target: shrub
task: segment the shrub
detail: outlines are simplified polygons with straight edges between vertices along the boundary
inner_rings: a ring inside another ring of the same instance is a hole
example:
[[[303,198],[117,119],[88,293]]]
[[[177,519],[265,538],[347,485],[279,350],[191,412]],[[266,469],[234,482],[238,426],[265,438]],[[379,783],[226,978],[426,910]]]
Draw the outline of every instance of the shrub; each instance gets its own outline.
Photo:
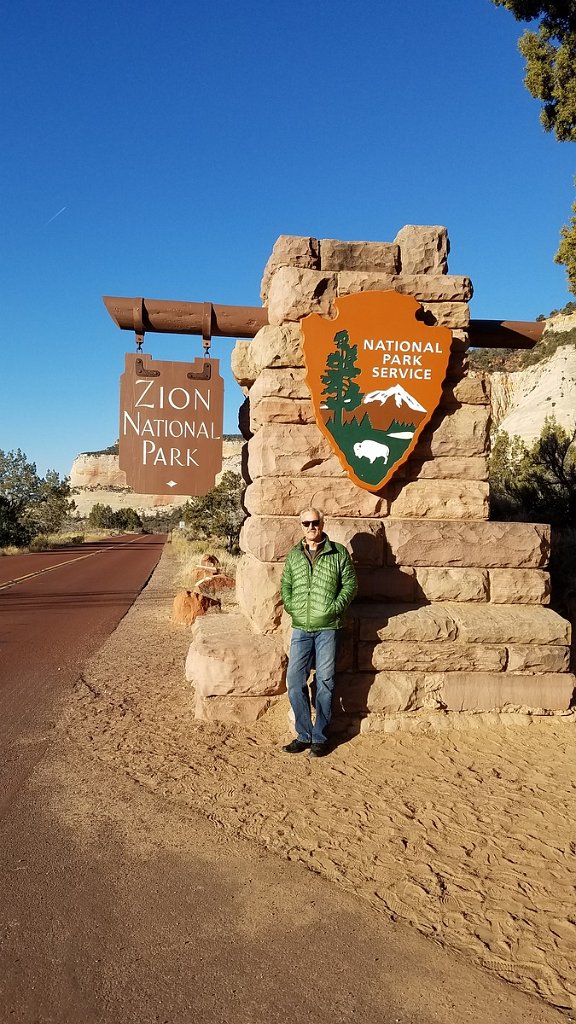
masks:
[[[529,449],[518,436],[511,438],[502,431],[495,440],[490,461],[490,506],[492,519],[548,523],[553,525],[550,564],[554,607],[574,624],[576,620],[576,515],[576,432],[572,436],[552,419],[547,419],[540,436]]]
[[[92,508],[88,518],[88,526],[92,528],[117,530],[121,532],[142,530],[142,520],[136,511],[131,508],[122,509],[115,511],[108,505],[104,505],[100,503],[96,503]]]
[[[518,436],[511,438],[504,430],[498,434],[494,443],[490,460],[490,514],[493,519],[521,519],[561,526],[573,524],[576,520],[576,431],[572,436],[552,418],[547,418],[540,436],[529,449]]]
[[[221,481],[205,495],[190,499],[182,508],[182,518],[193,535],[198,539],[216,537],[225,539],[228,552],[233,552],[238,549],[239,533],[246,514],[241,504],[245,486],[239,474],[227,470],[223,475]]]

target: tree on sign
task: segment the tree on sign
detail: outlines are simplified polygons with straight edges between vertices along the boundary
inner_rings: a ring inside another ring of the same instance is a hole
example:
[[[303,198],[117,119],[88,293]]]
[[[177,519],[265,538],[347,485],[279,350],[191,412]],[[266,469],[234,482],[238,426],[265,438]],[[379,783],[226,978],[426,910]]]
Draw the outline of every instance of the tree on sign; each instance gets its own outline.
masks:
[[[343,422],[343,416],[345,412],[351,412],[359,406],[362,398],[359,387],[354,378],[360,375],[360,369],[356,366],[357,346],[350,344],[348,331],[343,330],[336,333],[334,338],[335,350],[328,355],[325,372],[320,378],[324,387],[322,394],[326,407],[333,411],[335,424],[341,427]]]

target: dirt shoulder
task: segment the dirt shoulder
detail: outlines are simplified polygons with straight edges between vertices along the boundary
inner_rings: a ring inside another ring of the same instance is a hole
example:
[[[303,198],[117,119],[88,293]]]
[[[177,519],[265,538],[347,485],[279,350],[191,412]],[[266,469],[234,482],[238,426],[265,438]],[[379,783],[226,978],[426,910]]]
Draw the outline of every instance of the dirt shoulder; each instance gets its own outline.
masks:
[[[576,752],[576,727],[563,720],[536,720],[530,725],[425,734],[371,734],[352,738],[324,759],[282,756],[278,747],[290,737],[285,702],[250,729],[194,722],[192,689],[183,677],[191,628],[170,623],[175,571],[173,556],[168,545],[151,581],[106,644],[89,663],[61,724],[69,741],[99,761],[180,807],[203,815],[223,833],[251,840],[285,859],[301,863],[390,918],[404,921],[480,966],[561,1008],[576,1007],[576,905],[574,888],[576,861],[576,787],[572,779]]]

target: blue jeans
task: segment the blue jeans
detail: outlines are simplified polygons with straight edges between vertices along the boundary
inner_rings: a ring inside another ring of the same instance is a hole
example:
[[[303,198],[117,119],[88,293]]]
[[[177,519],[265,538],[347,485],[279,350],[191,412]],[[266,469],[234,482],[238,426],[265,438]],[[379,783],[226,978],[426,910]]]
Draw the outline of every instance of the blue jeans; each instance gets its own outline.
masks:
[[[310,631],[294,628],[292,634],[287,675],[288,697],[295,716],[295,726],[298,739],[305,742],[325,743],[327,739],[327,732],[331,717],[333,688],[334,690],[337,630],[327,630]],[[315,707],[316,713],[314,726],[312,723],[310,697],[307,681],[311,667],[315,667],[316,690]]]

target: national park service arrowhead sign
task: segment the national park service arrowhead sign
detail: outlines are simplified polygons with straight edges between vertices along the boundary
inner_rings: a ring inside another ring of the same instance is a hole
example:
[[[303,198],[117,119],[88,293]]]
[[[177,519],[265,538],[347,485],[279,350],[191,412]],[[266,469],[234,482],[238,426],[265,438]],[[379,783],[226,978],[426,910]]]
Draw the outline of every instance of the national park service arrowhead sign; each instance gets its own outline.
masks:
[[[448,364],[452,339],[451,330],[441,326],[429,326],[416,316],[422,308],[415,298],[393,291],[379,292],[373,291],[341,297],[336,300],[337,316],[332,320],[313,313],[301,321],[308,386],[311,392],[317,422],[351,479],[362,488],[377,492],[408,458],[439,402]]]
[[[192,363],[153,360],[147,353],[126,353],[125,370],[121,378],[119,446],[119,467],[126,472],[127,483],[137,493],[163,495],[205,495],[214,486],[216,475],[222,468],[223,386],[218,360],[198,358]]]

